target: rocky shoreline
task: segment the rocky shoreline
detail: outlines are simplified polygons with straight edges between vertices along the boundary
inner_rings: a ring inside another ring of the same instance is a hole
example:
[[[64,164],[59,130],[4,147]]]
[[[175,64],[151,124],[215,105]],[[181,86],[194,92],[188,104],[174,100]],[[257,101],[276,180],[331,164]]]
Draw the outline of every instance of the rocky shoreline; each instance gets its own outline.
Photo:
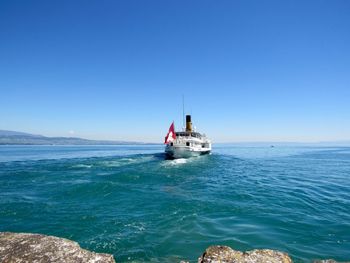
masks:
[[[17,263],[32,262],[65,262],[73,263],[77,262],[106,263],[114,263],[115,261],[112,255],[109,254],[95,253],[81,248],[78,243],[67,239],[37,234],[3,232],[2,232],[0,234],[0,262],[7,263],[13,262]]]
[[[46,262],[79,263],[115,263],[113,255],[109,254],[91,252],[80,247],[78,243],[67,239],[57,237],[38,234],[4,232],[0,232],[0,262],[7,263],[16,263],[33,262],[42,263]],[[226,246],[211,246],[198,258],[198,263],[275,263],[292,263],[292,260],[287,253],[268,249],[257,249],[244,252],[238,251]],[[335,260],[324,260],[314,261],[314,263],[337,263]],[[183,263],[187,263],[187,261],[180,261]]]

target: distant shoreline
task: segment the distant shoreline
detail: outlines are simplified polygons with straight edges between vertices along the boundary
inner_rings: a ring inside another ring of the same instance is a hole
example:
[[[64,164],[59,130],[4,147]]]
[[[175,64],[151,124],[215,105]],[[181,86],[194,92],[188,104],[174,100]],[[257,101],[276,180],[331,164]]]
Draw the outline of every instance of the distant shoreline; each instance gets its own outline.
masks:
[[[40,135],[36,135],[28,133],[14,131],[0,130],[0,145],[44,145],[48,146],[53,145],[68,145],[73,146],[84,145],[91,146],[96,145],[94,146],[111,145],[138,145],[153,144],[157,143],[149,143],[133,141],[123,141],[101,140],[92,140],[74,137],[48,137]]]

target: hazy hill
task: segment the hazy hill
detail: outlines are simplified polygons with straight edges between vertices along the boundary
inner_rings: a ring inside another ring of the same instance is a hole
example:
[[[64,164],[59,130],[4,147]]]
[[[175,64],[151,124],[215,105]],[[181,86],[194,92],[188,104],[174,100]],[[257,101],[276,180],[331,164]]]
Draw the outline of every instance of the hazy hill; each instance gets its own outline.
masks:
[[[31,134],[23,132],[12,131],[4,130],[0,130],[0,136],[24,136],[39,137],[43,137],[45,136]]]
[[[110,145],[133,144],[144,144],[140,142],[118,141],[95,140],[91,140],[73,137],[48,137],[40,135],[36,135],[27,133],[14,131],[0,130],[0,145]]]

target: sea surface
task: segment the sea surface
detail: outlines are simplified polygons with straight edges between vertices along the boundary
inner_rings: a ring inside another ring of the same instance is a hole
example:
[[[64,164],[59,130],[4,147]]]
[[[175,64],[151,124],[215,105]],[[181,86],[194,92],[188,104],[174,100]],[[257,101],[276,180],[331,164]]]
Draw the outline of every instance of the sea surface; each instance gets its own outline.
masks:
[[[178,262],[184,259],[194,262],[208,246],[214,244],[227,245],[239,250],[249,250],[257,248],[270,248],[288,252],[296,262],[309,262],[314,259],[333,258],[340,261],[350,260],[350,147],[279,147],[214,144],[213,154],[191,159],[164,160],[163,145],[105,146],[0,146],[0,231],[29,232],[60,236],[76,241],[84,248],[99,252],[113,253],[117,262]]]

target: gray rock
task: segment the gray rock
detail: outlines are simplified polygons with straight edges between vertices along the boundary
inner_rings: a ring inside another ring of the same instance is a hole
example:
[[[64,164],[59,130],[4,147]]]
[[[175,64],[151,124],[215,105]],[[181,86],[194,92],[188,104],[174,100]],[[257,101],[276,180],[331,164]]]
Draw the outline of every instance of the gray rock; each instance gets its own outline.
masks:
[[[0,232],[0,263],[22,263],[26,262],[41,263],[51,262],[74,263],[115,263],[113,256],[109,254],[95,253],[81,248],[78,243],[67,239],[38,234],[22,233]],[[209,246],[198,260],[198,263],[292,263],[291,259],[286,253],[274,250],[266,249],[258,249],[244,252],[238,251],[226,246]],[[328,258],[327,260],[317,260],[313,263],[341,263]],[[188,261],[182,261],[179,263],[188,263]],[[350,263],[350,262],[341,262],[344,263]]]
[[[78,243],[67,239],[37,234],[0,232],[0,262],[7,263],[9,262],[14,263],[30,262],[37,263],[51,262],[74,263],[81,263],[85,262],[94,263],[115,263],[113,256],[109,254],[95,253],[81,248]]]
[[[292,261],[288,254],[281,252],[273,250],[267,249],[255,250],[244,252],[234,250],[229,247],[225,246],[210,246],[198,260],[198,263],[259,263],[291,263]]]

